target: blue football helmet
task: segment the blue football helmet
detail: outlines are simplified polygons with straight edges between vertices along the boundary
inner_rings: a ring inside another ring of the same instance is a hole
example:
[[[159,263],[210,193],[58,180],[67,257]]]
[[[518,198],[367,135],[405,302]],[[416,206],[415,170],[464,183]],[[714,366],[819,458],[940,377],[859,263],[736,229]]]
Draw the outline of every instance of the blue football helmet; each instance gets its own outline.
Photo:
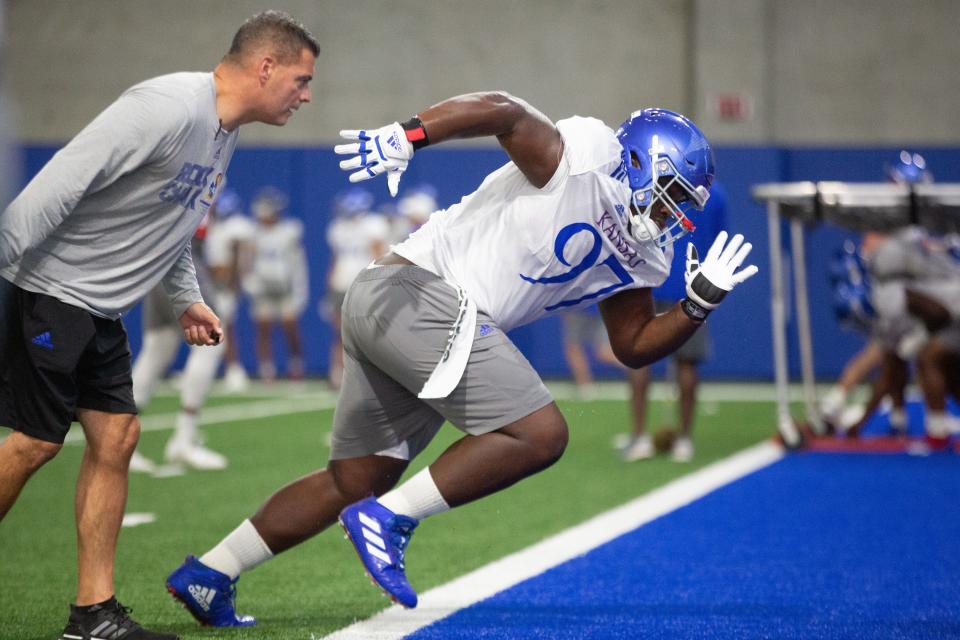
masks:
[[[407,189],[397,203],[397,212],[417,224],[422,224],[428,219],[430,215],[438,209],[437,196],[437,191],[432,185],[424,183]]]
[[[928,183],[933,181],[933,177],[927,168],[925,160],[919,153],[912,153],[906,150],[901,150],[898,161],[887,167],[887,173],[890,180],[899,184],[907,184]]]
[[[333,205],[334,215],[338,217],[349,217],[369,213],[373,208],[375,199],[372,193],[368,190],[361,187],[351,187],[339,193],[335,196]]]
[[[242,213],[242,201],[238,194],[233,190],[224,188],[218,195],[215,201],[215,210],[218,217],[225,218],[233,214]]]
[[[843,284],[854,286],[858,286],[868,281],[868,270],[858,247],[852,240],[847,239],[835,253],[828,266],[829,277],[832,285],[836,286]]]
[[[271,186],[266,186],[258,191],[251,204],[251,210],[257,220],[266,221],[275,220],[280,217],[281,213],[285,211],[289,203],[289,200],[286,194],[275,187]]]
[[[859,284],[840,283],[834,287],[833,307],[835,316],[839,323],[844,326],[860,333],[869,334],[877,314],[871,302],[871,289],[867,280]]]
[[[622,159],[632,193],[631,204],[630,229],[633,236],[639,241],[655,241],[659,247],[666,246],[695,228],[684,212],[692,206],[701,211],[709,196],[709,189],[714,179],[715,167],[714,155],[707,139],[694,123],[682,115],[665,109],[649,108],[634,112],[620,127],[616,134],[623,148]],[[665,222],[658,223],[659,212],[664,206],[670,215]]]

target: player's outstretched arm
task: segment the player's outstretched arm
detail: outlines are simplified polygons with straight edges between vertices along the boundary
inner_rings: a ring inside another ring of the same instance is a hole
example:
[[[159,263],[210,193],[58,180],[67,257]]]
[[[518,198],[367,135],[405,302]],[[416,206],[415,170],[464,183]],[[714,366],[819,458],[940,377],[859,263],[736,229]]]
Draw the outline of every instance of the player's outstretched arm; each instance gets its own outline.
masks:
[[[352,156],[340,163],[341,169],[351,171],[350,182],[358,182],[386,173],[391,194],[396,195],[399,181],[415,151],[427,145],[454,139],[495,136],[517,166],[532,184],[538,188],[547,184],[558,167],[563,148],[563,141],[555,126],[548,118],[525,102],[504,92],[483,92],[454,97],[426,109],[407,122],[396,122],[374,130],[343,130],[340,135],[354,142],[335,146],[335,153]]]
[[[651,289],[643,288],[624,291],[602,301],[598,305],[607,331],[611,349],[618,360],[627,367],[638,369],[653,363],[677,350],[697,329],[701,323],[693,320],[676,306],[665,314],[656,315]]]
[[[599,305],[614,353],[624,365],[634,368],[643,367],[670,354],[682,345],[734,287],[758,272],[754,264],[738,270],[752,248],[751,243],[743,243],[743,236],[737,234],[727,243],[727,232],[720,232],[705,259],[701,262],[693,245],[688,244],[685,278],[687,297],[666,313],[659,316],[655,315],[650,289],[639,289],[622,292],[603,301]]]

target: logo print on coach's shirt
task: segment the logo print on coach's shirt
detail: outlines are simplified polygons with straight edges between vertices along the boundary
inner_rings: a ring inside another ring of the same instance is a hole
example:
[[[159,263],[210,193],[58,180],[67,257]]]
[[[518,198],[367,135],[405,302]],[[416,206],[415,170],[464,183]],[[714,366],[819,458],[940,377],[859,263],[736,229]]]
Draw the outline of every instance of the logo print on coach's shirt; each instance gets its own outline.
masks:
[[[48,350],[53,350],[54,348],[50,332],[46,331],[34,337],[31,341],[33,344]]]
[[[158,195],[162,202],[178,202],[186,208],[195,209],[196,200],[206,186],[214,167],[200,165],[192,163],[184,163],[177,176],[163,187]]]
[[[224,175],[222,172],[217,174],[216,178],[209,184],[205,197],[200,200],[200,204],[208,208],[211,206],[218,192],[220,186],[224,179]]]

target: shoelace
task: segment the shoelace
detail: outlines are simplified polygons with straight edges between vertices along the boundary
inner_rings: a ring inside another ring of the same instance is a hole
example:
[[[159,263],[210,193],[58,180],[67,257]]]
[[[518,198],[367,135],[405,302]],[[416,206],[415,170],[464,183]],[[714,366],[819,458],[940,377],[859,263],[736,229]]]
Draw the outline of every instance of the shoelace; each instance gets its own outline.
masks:
[[[412,532],[415,528],[417,524],[394,518],[388,525],[390,541],[398,550],[397,559],[397,566],[401,571],[405,571],[405,550],[410,541]]]
[[[229,597],[230,603],[235,615],[237,591],[237,587],[239,576],[229,582]]]
[[[114,622],[121,629],[129,631],[139,627],[138,623],[131,619],[132,608],[123,605],[118,601],[116,601],[116,608],[114,611]]]

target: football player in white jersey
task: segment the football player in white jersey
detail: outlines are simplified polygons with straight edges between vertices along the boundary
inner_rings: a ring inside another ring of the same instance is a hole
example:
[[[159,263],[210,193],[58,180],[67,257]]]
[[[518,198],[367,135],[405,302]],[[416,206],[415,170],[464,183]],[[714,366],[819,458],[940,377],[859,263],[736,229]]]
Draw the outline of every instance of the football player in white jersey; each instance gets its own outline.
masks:
[[[392,220],[391,237],[396,242],[400,242],[427,222],[431,214],[438,210],[437,193],[436,189],[430,184],[419,184],[407,188],[397,201],[396,208],[396,214]]]
[[[342,304],[349,286],[360,272],[375,259],[386,252],[390,234],[390,225],[387,216],[373,212],[374,196],[368,190],[358,187],[353,187],[335,196],[333,208],[334,218],[328,227],[326,237],[332,256],[332,262],[327,278],[327,291],[321,313],[333,327],[333,337],[330,352],[329,380],[332,388],[339,389],[343,371],[343,352],[340,334],[340,320]]]
[[[252,239],[252,263],[250,272],[244,280],[244,287],[251,297],[252,311],[256,325],[256,345],[260,380],[269,382],[276,378],[276,366],[274,362],[271,335],[273,324],[279,323],[286,339],[289,354],[287,369],[288,377],[295,380],[303,379],[304,371],[302,342],[298,323],[308,301],[308,270],[303,240],[303,225],[298,219],[282,217],[288,203],[287,195],[272,187],[266,187],[259,192],[252,203],[251,208],[257,221],[256,231]]]
[[[252,259],[252,242],[256,229],[254,223],[243,211],[240,196],[227,188],[218,198],[212,223],[209,227],[204,245],[204,254],[209,267],[216,299],[216,307],[227,334],[233,337],[225,343],[223,360],[224,364],[224,389],[234,394],[244,391],[249,387],[249,378],[240,358],[238,349],[237,312],[239,303],[240,283],[245,274],[249,272]]]
[[[506,336],[506,331],[555,311],[598,302],[614,352],[627,367],[641,367],[671,353],[686,341],[732,288],[757,272],[755,265],[739,270],[752,245],[722,232],[702,263],[690,252],[687,297],[663,315],[655,315],[651,289],[668,275],[672,240],[695,228],[685,210],[705,204],[714,173],[713,154],[705,136],[684,116],[658,108],[635,112],[616,132],[597,119],[575,117],[555,123],[523,101],[500,91],[454,97],[429,108],[410,120],[376,129],[341,132],[350,142],[335,149],[351,157],[340,164],[356,182],[385,173],[391,193],[396,194],[400,178],[417,148],[455,138],[495,136],[510,159],[459,203],[434,214],[425,225],[356,278],[342,307],[346,370],[335,414],[330,465],[281,488],[258,511],[200,559],[191,557],[170,576],[174,581],[188,574],[201,589],[210,575],[230,579],[320,532],[339,518],[372,578],[395,601],[412,608],[418,600],[404,573],[404,551],[418,520],[499,491],[551,465],[562,455],[568,439],[566,422],[540,378]],[[429,466],[392,491],[410,460],[426,446],[445,419],[466,433]],[[199,604],[190,611],[204,623],[216,619]]]

